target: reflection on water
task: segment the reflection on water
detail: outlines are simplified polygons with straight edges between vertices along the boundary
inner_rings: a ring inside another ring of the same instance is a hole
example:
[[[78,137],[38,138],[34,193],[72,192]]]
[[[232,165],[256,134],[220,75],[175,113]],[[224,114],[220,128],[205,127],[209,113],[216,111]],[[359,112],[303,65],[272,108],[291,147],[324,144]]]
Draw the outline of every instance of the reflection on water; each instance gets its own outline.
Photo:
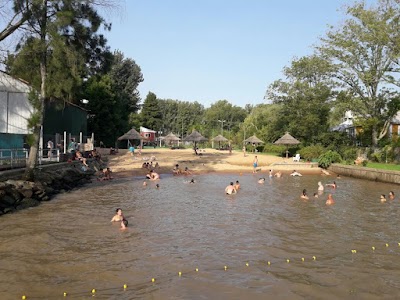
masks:
[[[96,298],[105,299],[339,299],[347,298],[368,299],[396,298],[400,293],[400,246],[398,214],[400,206],[399,200],[383,204],[379,202],[379,195],[393,189],[391,185],[346,178],[338,180],[338,190],[332,191],[336,204],[330,208],[325,205],[326,193],[320,198],[302,202],[299,197],[304,187],[311,195],[316,190],[318,181],[328,182],[329,177],[307,176],[295,178],[290,177],[268,180],[262,185],[257,183],[258,175],[243,176],[211,174],[195,176],[196,184],[183,183],[190,178],[166,176],[160,181],[160,189],[155,189],[154,181],[146,187],[142,186],[143,179],[131,178],[93,184],[79,190],[60,195],[39,207],[0,217],[0,283],[0,299],[16,299],[25,294],[31,299],[58,299],[66,290],[71,298],[90,299],[92,287],[97,289]],[[109,223],[116,207],[121,207],[129,223],[129,230],[119,231],[119,224]],[[230,196],[224,194],[224,188],[230,182],[239,179],[242,187],[238,194]],[[122,287],[126,282],[129,286],[125,292]],[[351,254],[351,249],[358,249],[356,254]],[[178,277],[178,271],[182,271],[184,276]],[[156,284],[150,281],[155,276]]]

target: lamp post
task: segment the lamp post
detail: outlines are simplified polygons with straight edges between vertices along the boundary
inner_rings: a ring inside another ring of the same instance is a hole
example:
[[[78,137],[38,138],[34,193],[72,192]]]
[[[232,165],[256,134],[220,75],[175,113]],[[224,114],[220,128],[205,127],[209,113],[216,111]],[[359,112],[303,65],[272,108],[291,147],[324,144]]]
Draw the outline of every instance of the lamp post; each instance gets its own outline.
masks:
[[[221,134],[223,137],[223,125],[225,121],[226,123],[226,120],[218,120],[220,119],[216,120],[221,123]]]

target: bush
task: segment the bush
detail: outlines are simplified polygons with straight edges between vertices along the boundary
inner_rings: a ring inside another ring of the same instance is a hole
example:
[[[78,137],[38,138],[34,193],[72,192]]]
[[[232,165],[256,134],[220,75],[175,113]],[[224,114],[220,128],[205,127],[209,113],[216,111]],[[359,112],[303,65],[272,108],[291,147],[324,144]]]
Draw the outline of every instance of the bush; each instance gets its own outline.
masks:
[[[355,147],[342,147],[340,152],[341,152],[342,159],[346,161],[350,161],[354,162],[354,160],[356,160],[358,156],[358,153],[359,149]]]
[[[318,163],[319,167],[326,169],[333,163],[341,162],[342,160],[342,159],[339,153],[335,151],[330,150],[319,156]]]
[[[263,150],[263,152],[272,153],[277,153],[281,154],[281,153],[286,151],[286,146],[282,145],[266,144],[265,143]]]
[[[320,157],[320,155],[324,153],[325,150],[323,146],[321,145],[313,145],[302,148],[303,149],[299,150],[299,153],[303,159],[308,160],[316,159],[316,158]]]

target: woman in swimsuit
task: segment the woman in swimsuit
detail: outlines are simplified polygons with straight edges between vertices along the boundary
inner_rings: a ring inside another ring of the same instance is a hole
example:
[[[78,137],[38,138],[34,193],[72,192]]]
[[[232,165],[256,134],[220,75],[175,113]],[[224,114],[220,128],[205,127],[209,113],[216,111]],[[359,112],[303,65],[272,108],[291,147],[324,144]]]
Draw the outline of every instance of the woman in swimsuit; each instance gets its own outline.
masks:
[[[115,215],[112,219],[111,222],[119,222],[124,220],[124,215],[123,217],[122,210],[119,208],[116,209],[116,213]]]

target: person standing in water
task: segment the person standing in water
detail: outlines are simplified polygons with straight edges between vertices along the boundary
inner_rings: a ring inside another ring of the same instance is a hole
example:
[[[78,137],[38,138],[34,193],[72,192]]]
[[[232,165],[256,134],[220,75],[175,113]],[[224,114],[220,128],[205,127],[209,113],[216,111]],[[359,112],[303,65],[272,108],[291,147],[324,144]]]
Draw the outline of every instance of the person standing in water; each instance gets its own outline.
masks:
[[[234,194],[237,192],[237,191],[234,186],[234,183],[232,182],[230,182],[230,186],[229,184],[225,189],[225,193],[229,195]]]
[[[253,173],[256,173],[257,171],[258,164],[258,160],[257,156],[255,156],[253,162]]]
[[[335,202],[332,196],[332,194],[328,194],[328,198],[326,202],[326,205],[333,205]]]
[[[123,220],[124,218],[121,208],[117,208],[116,211],[116,213],[112,219],[111,222],[118,222]]]

